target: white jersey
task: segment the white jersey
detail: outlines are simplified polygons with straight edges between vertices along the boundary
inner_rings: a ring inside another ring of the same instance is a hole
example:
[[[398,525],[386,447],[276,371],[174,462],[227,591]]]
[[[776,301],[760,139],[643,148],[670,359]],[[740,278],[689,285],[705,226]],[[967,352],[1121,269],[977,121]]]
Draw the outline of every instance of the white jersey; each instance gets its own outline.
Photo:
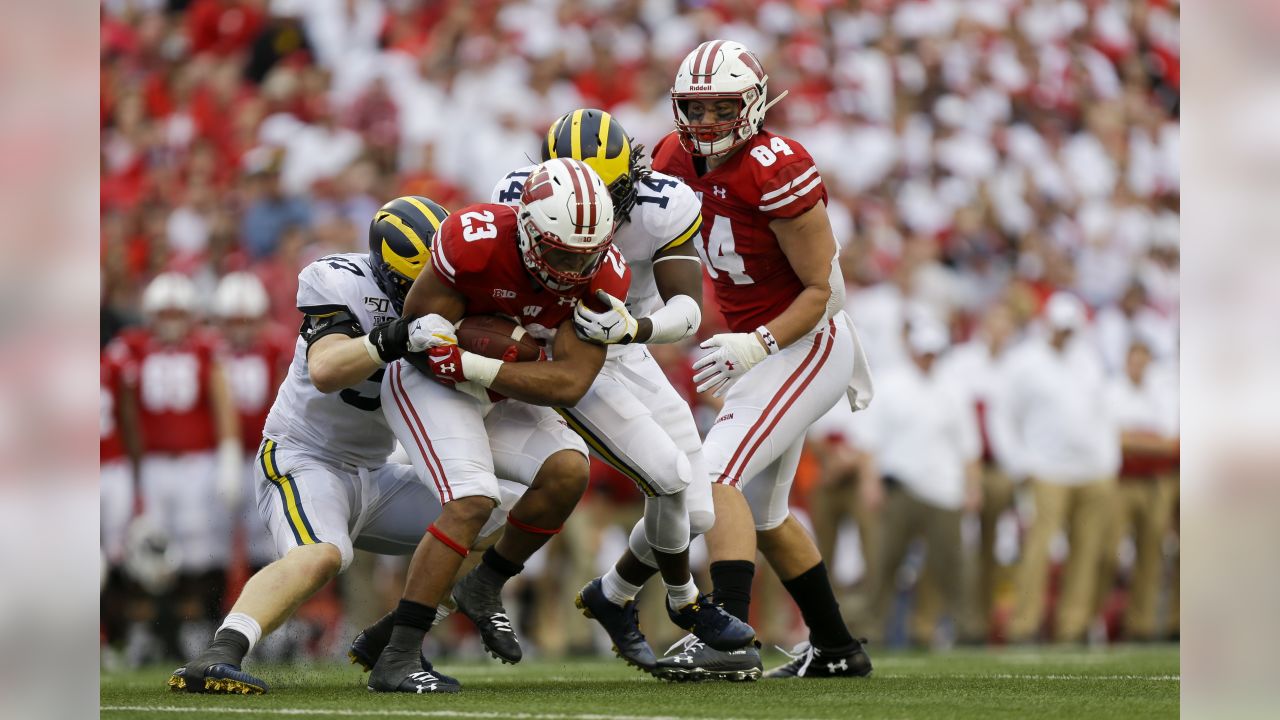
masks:
[[[638,183],[636,202],[630,214],[630,219],[615,232],[614,242],[633,272],[626,306],[636,318],[646,317],[663,306],[664,302],[658,292],[653,273],[653,257],[660,252],[688,241],[699,229],[701,222],[701,203],[696,194],[682,180],[663,173],[653,172]],[[502,178],[492,192],[492,202],[518,206],[525,181],[535,166],[530,165],[511,172]],[[620,353],[625,346],[615,345],[609,347],[610,358]]]
[[[365,380],[352,387],[326,394],[317,390],[310,380],[307,359],[308,337],[322,327],[325,319],[345,311],[356,323],[360,334],[368,333],[374,326],[398,317],[388,297],[376,283],[366,253],[347,253],[327,256],[308,265],[300,272],[297,305],[306,317],[296,344],[293,360],[265,423],[264,435],[276,441],[282,447],[365,468],[381,466],[394,448],[395,438],[381,409],[381,388],[384,369],[380,368]]]

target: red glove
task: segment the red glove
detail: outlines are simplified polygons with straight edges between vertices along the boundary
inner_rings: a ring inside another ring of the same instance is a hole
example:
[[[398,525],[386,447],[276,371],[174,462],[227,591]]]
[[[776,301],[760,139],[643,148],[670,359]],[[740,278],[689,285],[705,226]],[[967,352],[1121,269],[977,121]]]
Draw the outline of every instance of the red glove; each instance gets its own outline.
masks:
[[[463,370],[462,356],[463,350],[456,344],[447,344],[431,348],[427,352],[428,358],[434,379],[441,384],[452,386],[467,380]]]

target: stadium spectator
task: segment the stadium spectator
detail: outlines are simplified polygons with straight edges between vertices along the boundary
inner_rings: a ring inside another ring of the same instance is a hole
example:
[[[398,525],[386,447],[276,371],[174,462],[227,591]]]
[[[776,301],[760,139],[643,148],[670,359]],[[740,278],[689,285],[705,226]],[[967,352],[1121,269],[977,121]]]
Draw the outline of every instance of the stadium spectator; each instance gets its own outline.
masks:
[[[896,590],[898,571],[914,538],[924,538],[926,559],[954,620],[959,620],[962,563],[961,522],[964,513],[977,511],[981,501],[978,467],[981,445],[974,409],[968,399],[939,372],[938,361],[949,344],[946,329],[937,322],[916,322],[908,332],[909,362],[877,376],[877,399],[865,417],[854,420],[859,445],[864,448],[862,474],[865,482],[885,485],[879,557],[876,562],[877,574],[872,580],[873,621],[868,630],[873,639],[882,638]],[[912,638],[915,643],[929,646],[931,634]]]
[[[1123,461],[1120,471],[1112,530],[1104,544],[1101,598],[1111,589],[1111,578],[1117,562],[1117,547],[1123,538],[1132,537],[1133,559],[1129,574],[1127,607],[1124,616],[1122,637],[1131,640],[1149,641],[1163,638],[1157,614],[1165,564],[1163,546],[1173,518],[1177,489],[1178,434],[1177,377],[1171,368],[1153,365],[1152,351],[1140,337],[1131,341],[1123,374],[1111,379],[1108,394],[1121,434]]]
[[[1051,297],[1045,308],[1046,335],[1028,339],[1007,364],[1008,382],[994,400],[989,417],[993,444],[1001,463],[1017,477],[1027,479],[1034,502],[1034,515],[1024,545],[1017,576],[1018,604],[1007,631],[1011,642],[1027,642],[1037,638],[1044,613],[1051,543],[1060,530],[1067,529],[1070,545],[1057,602],[1053,636],[1060,641],[1082,641],[1091,622],[1099,559],[1113,513],[1115,476],[1120,464],[1119,434],[1107,405],[1106,380],[1098,352],[1088,336],[1086,310],[1080,299],[1061,291]]]

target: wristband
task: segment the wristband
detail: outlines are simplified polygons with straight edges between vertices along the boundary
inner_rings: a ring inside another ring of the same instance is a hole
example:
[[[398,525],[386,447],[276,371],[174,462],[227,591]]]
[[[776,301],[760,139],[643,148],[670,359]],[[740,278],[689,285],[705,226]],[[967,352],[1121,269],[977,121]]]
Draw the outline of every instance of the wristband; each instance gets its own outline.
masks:
[[[755,331],[759,336],[763,344],[765,349],[769,355],[776,354],[781,348],[773,335],[766,326],[761,325]]]
[[[487,388],[493,383],[499,370],[504,363],[500,360],[487,357],[464,350],[461,355],[463,374],[466,379]]]
[[[386,365],[386,361],[382,359],[376,347],[371,341],[369,335],[365,335],[362,339],[366,350],[372,360],[380,366]]]

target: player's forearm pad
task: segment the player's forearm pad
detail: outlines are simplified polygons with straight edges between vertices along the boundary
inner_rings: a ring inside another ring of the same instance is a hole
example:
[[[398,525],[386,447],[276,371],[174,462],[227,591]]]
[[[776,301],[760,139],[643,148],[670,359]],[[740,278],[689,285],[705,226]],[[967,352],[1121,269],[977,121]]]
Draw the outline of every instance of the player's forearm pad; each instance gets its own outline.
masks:
[[[694,335],[699,327],[701,320],[701,312],[699,304],[691,297],[681,294],[670,298],[663,307],[648,316],[652,326],[650,335],[646,342],[657,344],[674,343]]]

